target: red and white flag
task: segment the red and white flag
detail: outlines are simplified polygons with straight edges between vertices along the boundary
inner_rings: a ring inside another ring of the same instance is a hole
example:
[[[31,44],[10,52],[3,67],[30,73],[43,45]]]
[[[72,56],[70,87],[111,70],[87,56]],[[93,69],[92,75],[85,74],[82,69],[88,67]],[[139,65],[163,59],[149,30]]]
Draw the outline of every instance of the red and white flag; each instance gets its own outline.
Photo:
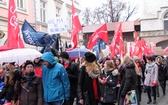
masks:
[[[146,56],[152,54],[157,54],[148,47],[146,42],[145,39],[142,39],[141,41],[141,45],[144,50],[144,52]]]
[[[168,46],[163,50],[162,54],[165,55],[168,51]]]
[[[119,43],[120,43],[120,41],[122,37],[122,29],[121,28],[122,24],[120,22],[119,26],[115,32],[113,39],[110,46],[109,47],[111,52],[110,59],[113,59],[115,55],[116,44]],[[123,45],[122,44],[122,46],[123,46]],[[121,49],[120,48],[120,50],[121,50]]]
[[[71,36],[72,48],[67,49],[67,50],[71,50],[77,47],[78,43],[78,33],[81,29],[82,31],[82,26],[81,25],[77,14],[73,3],[73,0],[72,1],[72,32]]]
[[[92,34],[89,38],[88,44],[87,48],[91,50],[93,47],[97,42],[99,38],[103,40],[104,42],[108,43],[108,36],[107,27],[105,23],[104,25],[103,25]]]
[[[17,16],[15,3],[14,0],[10,0],[9,4],[8,15],[8,33],[7,46],[11,48],[24,48],[24,45],[22,40],[20,36],[20,30]]]
[[[139,56],[137,57],[142,58],[142,49],[140,40],[137,32],[135,30],[134,32],[134,40],[135,44],[133,54],[132,56]]]

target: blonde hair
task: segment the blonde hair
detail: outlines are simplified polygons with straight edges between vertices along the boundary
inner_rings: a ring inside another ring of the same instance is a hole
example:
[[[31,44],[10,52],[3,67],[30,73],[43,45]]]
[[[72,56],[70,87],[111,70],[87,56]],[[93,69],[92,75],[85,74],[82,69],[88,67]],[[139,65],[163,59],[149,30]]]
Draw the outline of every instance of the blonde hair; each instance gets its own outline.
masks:
[[[9,73],[9,79],[8,81],[8,76],[5,75],[4,82],[6,86],[8,84],[13,85],[14,83],[14,68],[10,63],[7,68],[6,68],[7,70],[6,69],[6,73],[8,69]]]
[[[163,60],[161,56],[160,56],[156,57],[156,61],[157,60],[159,59],[159,63],[162,63]]]
[[[98,64],[94,61],[95,62],[87,62],[85,63],[86,69],[86,71],[89,75],[93,73],[95,69],[98,69],[98,75],[100,75],[100,65]]]
[[[136,74],[139,75],[140,75],[140,70],[139,72],[138,67],[133,59],[134,58],[130,58],[132,57],[125,55],[127,56],[124,56],[122,64],[125,64],[126,62],[130,62],[134,63],[135,67]]]

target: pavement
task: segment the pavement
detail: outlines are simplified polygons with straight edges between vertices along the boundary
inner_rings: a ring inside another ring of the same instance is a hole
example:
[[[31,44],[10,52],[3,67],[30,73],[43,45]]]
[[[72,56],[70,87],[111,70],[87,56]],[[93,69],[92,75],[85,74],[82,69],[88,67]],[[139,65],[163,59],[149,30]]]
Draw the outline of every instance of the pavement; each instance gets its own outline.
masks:
[[[152,104],[151,102],[151,104],[147,104],[148,99],[147,94],[148,93],[142,93],[142,100],[140,105],[168,105],[168,83],[167,81],[166,90],[166,95],[163,96],[163,93],[160,86],[159,85],[159,89],[160,97],[157,97],[156,104]],[[153,97],[152,98],[153,100]]]
[[[159,89],[160,97],[157,97],[156,104],[150,103],[152,104],[147,104],[148,99],[147,94],[148,93],[142,93],[142,98],[140,104],[141,105],[168,105],[168,83],[167,81],[166,90],[166,95],[163,96],[163,93],[160,86],[159,85]],[[77,105],[75,103],[75,101],[73,105]],[[152,98],[153,100],[153,97]],[[117,104],[116,103],[116,105],[117,105]]]

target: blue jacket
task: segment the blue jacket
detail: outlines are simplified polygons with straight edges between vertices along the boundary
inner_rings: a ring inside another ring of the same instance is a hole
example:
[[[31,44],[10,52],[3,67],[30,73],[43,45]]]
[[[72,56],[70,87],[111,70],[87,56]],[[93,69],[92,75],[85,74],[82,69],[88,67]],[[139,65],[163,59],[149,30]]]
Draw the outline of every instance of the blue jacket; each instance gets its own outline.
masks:
[[[50,62],[50,66],[48,66],[44,65],[42,68],[42,78],[44,94],[44,101],[47,102],[53,102],[62,100],[66,99],[64,100],[69,100],[70,94],[70,86],[69,79],[67,73],[65,69],[61,64],[56,62],[54,58],[54,56],[51,52],[47,52],[42,55],[41,59],[48,62],[49,64]]]

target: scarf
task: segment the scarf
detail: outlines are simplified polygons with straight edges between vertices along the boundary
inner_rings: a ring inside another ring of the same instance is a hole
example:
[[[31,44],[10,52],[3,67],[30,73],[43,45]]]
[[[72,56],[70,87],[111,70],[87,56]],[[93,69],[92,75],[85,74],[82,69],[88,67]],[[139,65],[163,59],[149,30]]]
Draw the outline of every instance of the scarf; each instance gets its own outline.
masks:
[[[31,72],[29,73],[24,76],[23,77],[21,81],[21,85],[28,93],[29,91],[33,86],[33,82],[32,81],[35,76],[35,73],[33,72]]]
[[[98,69],[94,69],[92,73],[89,73],[89,76],[93,79],[97,78],[99,74]]]

